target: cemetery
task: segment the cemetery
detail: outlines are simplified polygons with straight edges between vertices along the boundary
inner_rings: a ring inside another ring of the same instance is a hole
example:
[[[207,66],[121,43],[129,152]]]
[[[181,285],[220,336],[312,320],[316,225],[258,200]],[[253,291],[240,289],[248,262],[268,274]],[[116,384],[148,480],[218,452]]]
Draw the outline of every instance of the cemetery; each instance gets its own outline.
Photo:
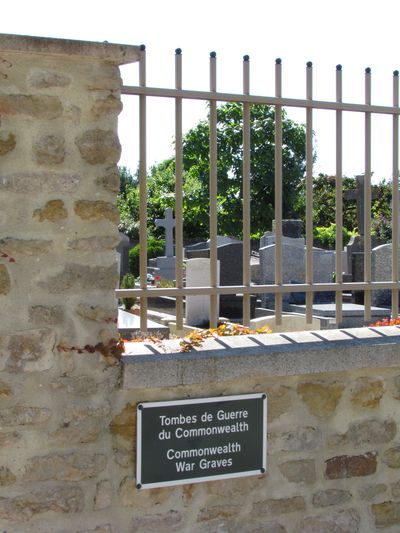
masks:
[[[119,288],[129,269],[130,240],[119,232],[118,116],[121,111],[121,94],[130,94],[144,103],[147,87],[124,87],[119,67],[144,65],[145,49],[141,46],[0,34],[0,226],[0,530],[9,533],[123,533],[128,532],[249,533],[396,532],[400,528],[399,435],[400,369],[400,331],[392,309],[398,307],[398,277],[393,281],[398,239],[397,224],[393,223],[393,241],[372,243],[366,225],[360,222],[357,235],[339,250],[308,245],[299,220],[276,213],[274,225],[264,228],[260,241],[250,245],[248,229],[233,236],[218,235],[215,226],[208,241],[202,236],[186,245],[182,238],[182,213],[171,207],[151,222],[165,241],[163,253],[144,264],[146,275],[133,282],[134,289]],[[272,332],[219,336],[211,334],[181,350],[182,336],[211,324],[213,311],[223,323],[254,329],[265,326]],[[346,201],[356,201],[359,218],[368,211],[359,195],[373,196],[366,173]],[[394,325],[372,326],[364,318],[369,307],[373,324],[393,314]],[[336,293],[341,292],[342,316],[338,321]],[[398,196],[393,186],[393,214],[398,215]],[[183,306],[183,328],[178,328],[180,302]],[[135,303],[124,308],[122,301],[130,297]],[[337,276],[349,285],[338,289]],[[399,108],[390,110],[396,123]],[[310,305],[309,293],[318,285]],[[282,269],[276,268],[282,251]]]

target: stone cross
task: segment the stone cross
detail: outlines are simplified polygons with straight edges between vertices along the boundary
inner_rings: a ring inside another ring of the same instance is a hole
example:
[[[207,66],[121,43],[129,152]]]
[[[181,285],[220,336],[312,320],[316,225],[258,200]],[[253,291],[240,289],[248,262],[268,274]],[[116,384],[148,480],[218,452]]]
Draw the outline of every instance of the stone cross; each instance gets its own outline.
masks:
[[[173,217],[173,209],[169,207],[164,210],[165,219],[156,219],[155,222],[156,226],[165,228],[165,253],[166,257],[174,257],[174,249],[173,251],[174,245],[173,230],[175,226],[175,220]]]
[[[357,205],[357,217],[358,233],[363,236],[365,235],[364,220],[364,194],[365,184],[364,175],[357,175],[356,178],[356,189],[346,190],[344,192],[344,199],[350,201],[356,201]],[[371,200],[378,198],[378,192],[371,186]]]

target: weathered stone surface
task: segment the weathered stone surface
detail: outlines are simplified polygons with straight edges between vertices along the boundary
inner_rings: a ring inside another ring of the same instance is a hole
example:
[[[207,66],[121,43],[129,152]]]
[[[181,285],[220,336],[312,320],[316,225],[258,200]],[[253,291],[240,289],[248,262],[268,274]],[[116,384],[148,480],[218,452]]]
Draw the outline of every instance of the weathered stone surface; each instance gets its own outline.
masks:
[[[302,482],[307,484],[311,484],[315,482],[316,478],[315,461],[311,459],[306,459],[302,460],[296,460],[288,461],[284,463],[279,465],[279,469],[282,475],[289,481],[298,483]]]
[[[369,452],[362,455],[354,456],[347,456],[347,455],[332,457],[325,462],[326,466],[325,475],[326,479],[338,479],[371,475],[376,472],[377,464],[376,453]]]
[[[114,131],[110,130],[93,129],[86,131],[76,139],[75,143],[78,148],[82,158],[88,163],[93,165],[98,164],[113,163],[117,163],[120,157],[121,147],[117,136]]]
[[[257,502],[253,504],[253,509],[256,516],[264,516],[279,515],[293,512],[304,511],[306,508],[306,504],[304,498],[300,496],[295,496],[295,497],[276,499],[270,499],[262,501]]]
[[[388,467],[398,469],[396,468],[400,468],[400,446],[396,446],[385,451],[383,455],[382,460]]]
[[[67,392],[74,395],[82,396],[86,397],[96,393],[98,389],[98,385],[95,379],[89,376],[82,375],[80,376],[74,376],[62,377],[59,381],[55,382],[55,385],[65,386],[67,388]]]
[[[98,482],[96,486],[96,492],[94,500],[93,509],[96,510],[106,509],[111,505],[112,501],[112,486],[110,480],[103,480]]]
[[[4,354],[0,347],[0,362],[2,357],[9,357],[6,361],[6,367],[9,372],[31,372],[47,370],[52,367],[54,360],[53,350],[55,345],[55,332],[49,329],[43,328],[19,332],[12,335],[8,336],[8,344]]]
[[[66,219],[68,216],[67,210],[63,201],[59,199],[55,199],[49,201],[41,208],[34,210],[33,217],[38,219],[41,222],[45,221],[56,222]]]
[[[132,451],[127,451],[119,449],[115,449],[114,451],[114,455],[113,456],[116,463],[117,464],[122,468],[133,468],[134,464],[135,464],[134,457],[134,452]]]
[[[33,150],[34,160],[39,164],[46,164],[50,165],[63,163],[65,156],[65,139],[60,135],[48,134],[40,137],[33,142]]]
[[[71,289],[80,290],[78,289],[93,290],[111,290],[116,287],[118,276],[116,265],[113,264],[109,267],[98,266],[92,267],[85,265],[71,263],[67,263],[62,272],[52,277],[47,280],[39,283],[41,287],[53,294],[59,294],[67,291]]]
[[[9,94],[10,95],[4,94],[0,94],[0,115],[4,116],[25,115],[33,118],[51,120],[59,117],[62,115],[63,109],[61,101],[57,96],[39,95],[31,95]]]
[[[33,173],[23,173],[7,175],[0,175],[0,191],[6,191],[24,194],[31,193],[39,194],[43,192],[70,193],[75,192],[78,187],[81,180],[79,176],[69,174],[49,173],[51,172]]]
[[[11,471],[8,467],[2,466],[0,468],[0,487],[11,485],[15,483],[17,478],[16,477]]]
[[[14,446],[21,438],[20,434],[16,432],[0,432],[0,447],[10,446]]]
[[[392,495],[396,500],[400,498],[400,481],[391,484]]]
[[[112,95],[106,96],[108,97],[97,100],[94,104],[91,109],[91,113],[94,118],[99,118],[105,116],[115,116],[119,115],[122,110],[122,103],[119,98]]]
[[[0,246],[1,250],[8,254],[12,256],[17,255],[30,256],[34,256],[48,253],[52,249],[53,241],[38,239],[18,239],[7,237],[7,238],[0,240]]]
[[[9,274],[7,269],[5,265],[1,264],[0,265],[0,296],[5,295],[9,293],[11,288],[11,283]]]
[[[317,427],[308,426],[310,427],[299,427],[280,435],[272,434],[269,435],[269,439],[273,444],[274,448],[284,451],[297,452],[318,450],[322,444],[322,435],[321,430]]]
[[[377,483],[379,484],[372,484],[366,485],[360,488],[359,491],[360,497],[362,500],[371,501],[377,496],[379,496],[387,491],[387,485],[386,485],[382,483]]]
[[[277,522],[266,522],[262,521],[262,522],[249,523],[238,527],[235,531],[235,533],[287,533],[286,528]]]
[[[374,517],[375,523],[376,528],[384,528],[389,527],[393,525],[400,524],[400,502],[387,501],[382,503],[374,504],[371,505],[371,510]]]
[[[238,515],[242,507],[235,505],[216,505],[209,507],[205,507],[200,510],[197,517],[198,522],[208,521],[217,519],[222,520]]]
[[[39,456],[31,458],[27,461],[24,477],[25,481],[44,481],[53,479],[63,481],[78,481],[95,477],[105,469],[107,462],[106,456],[101,454],[83,454],[72,453],[68,454],[52,454],[45,456]]]
[[[6,155],[8,153],[15,149],[16,143],[16,139],[15,134],[14,134],[10,132],[6,132],[2,131],[1,133],[0,131],[0,156]]]
[[[101,186],[108,190],[112,192],[118,192],[120,185],[120,177],[116,165],[107,168],[105,174],[97,178],[95,182],[97,186]]]
[[[117,318],[117,311],[113,308],[109,308],[97,305],[92,305],[81,303],[76,307],[76,313],[83,318],[91,320],[100,322],[109,321]]]
[[[350,424],[347,432],[341,435],[332,435],[328,440],[328,445],[333,446],[339,446],[347,444],[358,446],[366,444],[378,444],[390,442],[395,436],[397,431],[397,427],[395,421],[392,419],[387,419],[383,421],[375,419],[368,420],[356,421]]]
[[[300,523],[296,533],[361,533],[359,528],[360,526],[360,514],[354,509],[345,510],[331,513],[324,513],[323,515],[306,517]]]
[[[58,444],[64,445],[73,444],[84,444],[94,442],[99,438],[102,429],[98,420],[91,420],[69,427],[62,427],[51,434],[52,439]]]
[[[92,237],[70,240],[67,243],[67,248],[75,250],[84,251],[96,251],[111,250],[115,250],[118,244],[120,239],[116,236],[94,236]]]
[[[142,516],[138,516],[133,519],[131,533],[141,532],[166,531],[173,531],[179,528],[183,521],[183,517],[181,513],[175,510],[171,510],[163,514],[150,514]]]
[[[71,81],[70,77],[55,71],[43,69],[34,68],[30,72],[28,76],[28,82],[30,86],[41,89],[42,88],[66,87],[70,85]]]
[[[120,436],[129,441],[133,441],[136,437],[136,407],[131,404],[127,404],[124,408],[119,414],[114,417],[109,426],[111,434]]]
[[[100,200],[96,201],[83,200],[79,200],[75,202],[74,209],[75,213],[83,220],[88,220],[95,221],[102,220],[106,219],[117,224],[119,221],[119,212],[116,206],[112,203],[106,202]]]
[[[22,405],[0,409],[0,426],[5,426],[34,425],[43,423],[49,420],[51,414],[51,410],[47,408],[24,406]]]
[[[288,411],[291,406],[292,400],[291,402],[290,390],[288,387],[281,386],[277,387],[272,387],[267,389],[268,401],[268,421],[269,423],[278,418],[283,414]]]
[[[394,378],[394,388],[395,388],[393,396],[395,398],[400,400],[400,375],[399,375]]]
[[[7,397],[11,397],[13,394],[13,390],[9,384],[4,381],[0,379],[0,396]]]
[[[106,65],[102,64],[100,70],[97,65],[93,67],[94,71],[91,75],[87,77],[87,86],[86,88],[90,91],[99,91],[103,90],[117,92],[121,91],[122,85],[122,79],[118,67],[111,65]]]
[[[378,406],[385,391],[383,378],[361,377],[356,380],[354,388],[352,389],[350,398],[353,404],[365,407],[373,408]]]
[[[80,486],[63,484],[49,488],[34,491],[18,496],[7,498],[0,498],[0,518],[14,522],[27,522],[35,515],[43,512],[52,511],[58,513],[75,513],[83,511],[84,503],[84,494]]]
[[[297,388],[298,393],[306,405],[308,410],[311,414],[320,418],[324,418],[328,417],[334,413],[344,390],[344,385],[340,383],[329,383],[307,382],[305,383],[300,383]]]
[[[106,525],[101,525],[96,527],[96,528],[92,529],[78,530],[80,531],[76,533],[113,533],[112,530],[111,526],[108,524],[104,524]]]
[[[136,488],[136,483],[134,478],[130,477],[125,477],[121,482],[118,493],[123,506],[128,507],[132,506],[136,508],[148,510],[152,506],[157,506],[167,501],[173,494],[173,488],[169,487],[152,489],[151,491],[145,490],[138,491]]]
[[[353,497],[350,491],[338,489],[328,489],[326,490],[320,490],[315,493],[312,500],[314,507],[325,507],[333,505],[337,505],[342,504],[348,501]]]
[[[219,498],[223,494],[225,499],[229,502],[235,498],[242,500],[253,492],[257,495],[265,486],[266,479],[264,474],[259,476],[254,476],[242,478],[210,481],[205,485],[205,489],[208,495],[212,496],[211,501],[214,501],[215,498]]]
[[[54,325],[61,324],[64,320],[64,308],[61,306],[55,305],[57,306],[34,305],[29,308],[29,320],[32,324],[39,325]]]

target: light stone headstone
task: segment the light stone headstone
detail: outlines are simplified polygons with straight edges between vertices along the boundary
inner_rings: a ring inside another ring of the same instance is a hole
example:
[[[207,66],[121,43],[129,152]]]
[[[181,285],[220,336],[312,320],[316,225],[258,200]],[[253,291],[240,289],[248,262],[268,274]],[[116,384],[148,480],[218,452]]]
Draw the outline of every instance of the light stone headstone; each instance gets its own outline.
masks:
[[[209,296],[186,296],[185,305],[185,317],[186,325],[197,327],[201,327],[208,324],[210,319],[210,300]],[[186,260],[186,287],[199,287],[210,286],[210,259],[206,258],[195,258]],[[219,270],[220,266],[219,261],[217,261],[217,279],[219,285]],[[218,299],[218,316],[219,314],[219,297]]]
[[[175,268],[174,245],[173,229],[174,230],[176,221],[173,217],[173,212],[172,208],[166,208],[164,213],[165,217],[164,219],[156,219],[155,224],[159,227],[165,228],[165,256],[157,257],[156,260],[156,265],[157,273],[161,278],[169,280],[175,280]]]
[[[371,255],[371,271],[372,281],[392,281],[392,244],[384,244],[373,249]],[[383,289],[372,291],[372,305],[378,307],[391,307],[391,289]],[[400,252],[399,254],[399,266],[400,264]],[[400,275],[399,271],[398,275]]]

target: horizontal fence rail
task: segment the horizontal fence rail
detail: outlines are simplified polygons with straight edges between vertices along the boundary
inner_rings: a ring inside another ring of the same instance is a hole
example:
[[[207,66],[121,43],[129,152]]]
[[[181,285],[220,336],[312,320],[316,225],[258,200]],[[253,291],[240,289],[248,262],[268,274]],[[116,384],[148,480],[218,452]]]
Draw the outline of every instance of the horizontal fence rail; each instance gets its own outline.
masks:
[[[140,192],[140,289],[116,289],[117,298],[140,297],[140,330],[147,333],[148,298],[167,296],[175,298],[177,330],[183,329],[183,297],[188,296],[205,295],[210,297],[210,327],[216,327],[218,320],[218,295],[243,295],[243,325],[250,325],[250,295],[270,293],[274,295],[276,325],[282,324],[283,306],[283,295],[290,293],[305,293],[305,316],[307,325],[313,321],[313,299],[316,292],[332,291],[335,295],[336,325],[341,322],[343,314],[343,292],[362,291],[364,295],[364,321],[371,320],[371,295],[374,290],[391,290],[392,300],[391,316],[398,317],[400,281],[399,276],[399,220],[399,72],[393,72],[393,105],[373,105],[371,94],[371,69],[365,69],[365,103],[342,102],[342,65],[336,65],[336,101],[322,101],[313,99],[313,67],[311,61],[306,64],[306,99],[282,97],[282,62],[278,58],[275,63],[275,96],[252,95],[250,91],[250,63],[248,55],[243,57],[243,93],[236,94],[217,91],[217,63],[215,51],[210,54],[209,91],[186,90],[182,88],[182,52],[177,48],[175,60],[175,88],[159,88],[146,86],[146,51],[142,45],[139,66],[139,86],[122,86],[122,95],[134,95],[139,98],[140,148],[139,174]],[[171,98],[175,100],[175,216],[176,272],[175,287],[148,287],[147,282],[147,176],[146,100],[150,97]],[[210,164],[209,187],[209,207],[210,269],[209,286],[185,287],[183,273],[183,183],[184,177],[183,156],[182,104],[185,99],[209,102],[209,156]],[[219,102],[241,103],[243,110],[242,139],[243,146],[242,165],[243,255],[243,285],[223,286],[218,284],[217,251],[218,208],[217,201],[217,172],[218,158],[217,135],[217,106]],[[250,110],[252,105],[273,106],[275,111],[274,152],[275,187],[274,191],[275,225],[275,282],[270,284],[252,285],[250,267],[251,167]],[[283,107],[302,108],[306,110],[305,133],[306,144],[305,149],[305,283],[283,283],[283,235],[282,231],[283,161]],[[314,283],[313,252],[313,110],[335,111],[336,146],[335,205],[336,240],[335,279],[332,283]],[[343,229],[343,115],[346,111],[364,114],[364,150],[365,154],[363,198],[364,206],[364,281],[343,282],[342,271]],[[371,190],[372,118],[374,114],[392,116],[392,275],[389,281],[373,281],[371,266]]]

